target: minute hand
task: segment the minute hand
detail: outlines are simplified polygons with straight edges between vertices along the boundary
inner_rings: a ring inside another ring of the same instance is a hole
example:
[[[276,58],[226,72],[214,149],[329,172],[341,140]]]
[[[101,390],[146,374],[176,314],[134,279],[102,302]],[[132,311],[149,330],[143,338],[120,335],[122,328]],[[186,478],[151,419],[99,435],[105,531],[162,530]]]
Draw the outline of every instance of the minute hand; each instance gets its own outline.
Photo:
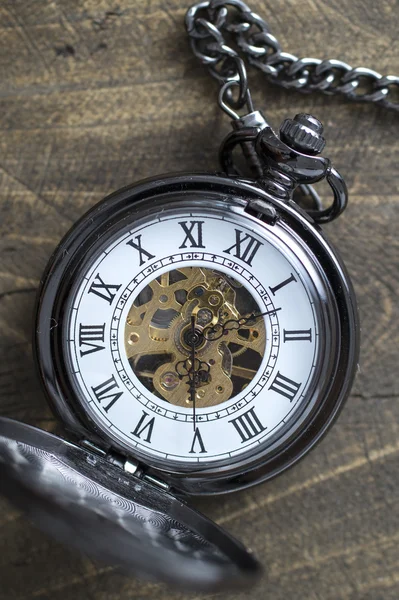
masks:
[[[204,330],[203,334],[206,339],[210,341],[217,340],[227,333],[232,330],[237,329],[245,325],[250,325],[256,322],[257,319],[263,316],[271,315],[282,309],[280,308],[276,308],[260,313],[252,313],[248,316],[242,317],[239,319],[231,319],[227,321],[223,324],[217,324],[209,327]]]
[[[192,403],[193,413],[193,423],[194,431],[196,431],[196,381],[197,375],[195,367],[196,358],[195,339],[195,316],[191,316],[191,371],[189,380],[189,384],[190,398]]]

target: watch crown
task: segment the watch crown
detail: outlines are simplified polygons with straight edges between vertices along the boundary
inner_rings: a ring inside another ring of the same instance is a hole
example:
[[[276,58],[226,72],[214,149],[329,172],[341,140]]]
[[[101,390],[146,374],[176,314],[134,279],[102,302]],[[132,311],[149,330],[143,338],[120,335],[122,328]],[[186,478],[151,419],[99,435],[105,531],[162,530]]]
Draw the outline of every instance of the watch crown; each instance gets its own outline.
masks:
[[[322,135],[323,129],[323,124],[310,114],[298,114],[292,119],[286,119],[282,124],[280,128],[280,136],[283,141],[292,148],[301,152],[314,155],[321,153],[325,145],[325,140]]]

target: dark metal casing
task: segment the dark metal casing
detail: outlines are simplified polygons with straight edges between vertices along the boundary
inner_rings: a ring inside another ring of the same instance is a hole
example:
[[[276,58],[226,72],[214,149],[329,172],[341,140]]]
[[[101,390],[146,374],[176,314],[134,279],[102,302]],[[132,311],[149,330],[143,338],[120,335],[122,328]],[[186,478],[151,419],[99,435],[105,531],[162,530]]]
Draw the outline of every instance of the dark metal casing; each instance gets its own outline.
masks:
[[[260,483],[278,474],[298,461],[316,444],[336,418],[350,390],[357,364],[359,330],[354,292],[344,266],[318,227],[295,203],[274,198],[252,182],[206,174],[190,175],[182,174],[150,179],[116,192],[98,204],[81,219],[66,236],[53,255],[43,279],[39,295],[35,339],[35,357],[48,399],[67,430],[78,439],[89,439],[104,449],[118,452],[125,456],[133,456],[147,472],[161,479],[180,493],[197,495],[229,492]],[[66,299],[83,260],[87,257],[95,244],[114,230],[146,213],[155,212],[166,205],[178,207],[186,204],[241,212],[258,225],[281,228],[283,232],[300,241],[310,261],[317,266],[328,285],[330,292],[326,302],[331,310],[327,317],[334,321],[330,326],[336,333],[327,343],[325,363],[320,378],[320,384],[314,392],[314,402],[302,415],[295,431],[287,430],[280,443],[251,459],[245,457],[235,463],[221,466],[201,466],[194,470],[144,459],[112,439],[91,421],[72,389],[63,352],[61,327],[50,326],[63,322]]]
[[[30,515],[41,528],[97,558],[119,565],[143,577],[164,581],[190,589],[209,591],[250,585],[260,574],[259,564],[237,541],[206,518],[191,509],[177,497],[192,494],[220,494],[257,484],[280,473],[297,462],[318,442],[336,418],[349,392],[356,368],[358,355],[358,324],[354,293],[344,266],[317,226],[294,202],[275,198],[252,182],[208,174],[189,175],[183,174],[147,180],[114,193],[95,206],[68,233],[53,254],[42,280],[38,296],[34,340],[34,355],[46,395],[66,434],[79,445],[7,419],[0,419],[0,490]],[[64,350],[62,322],[66,317],[68,297],[82,267],[99,245],[116,231],[139,218],[167,207],[176,210],[183,205],[246,215],[255,228],[273,229],[288,242],[295,243],[323,281],[326,293],[322,310],[332,332],[324,342],[325,352],[317,386],[312,390],[312,398],[291,427],[289,423],[279,438],[253,456],[244,455],[234,462],[218,465],[206,464],[195,469],[145,458],[117,441],[91,421],[70,377]]]
[[[55,538],[88,554],[92,557],[121,567],[146,579],[159,580],[191,590],[210,592],[228,588],[246,587],[258,577],[261,571],[259,563],[242,545],[219,527],[172,495],[146,482],[131,477],[106,460],[93,454],[82,448],[43,431],[12,420],[0,418],[0,490],[32,519],[35,524]]]

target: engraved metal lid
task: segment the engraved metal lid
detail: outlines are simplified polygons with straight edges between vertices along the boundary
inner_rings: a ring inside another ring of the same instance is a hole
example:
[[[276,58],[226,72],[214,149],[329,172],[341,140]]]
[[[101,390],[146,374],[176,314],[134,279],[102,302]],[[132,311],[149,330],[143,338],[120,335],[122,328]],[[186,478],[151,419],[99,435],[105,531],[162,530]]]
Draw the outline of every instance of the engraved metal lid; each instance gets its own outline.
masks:
[[[0,418],[0,491],[26,513],[35,524],[61,541],[73,546],[94,558],[122,567],[146,579],[165,582],[192,590],[213,591],[250,584],[260,573],[260,565],[242,545],[214,523],[169,493],[126,473],[120,468],[76,445],[43,431],[9,419]]]

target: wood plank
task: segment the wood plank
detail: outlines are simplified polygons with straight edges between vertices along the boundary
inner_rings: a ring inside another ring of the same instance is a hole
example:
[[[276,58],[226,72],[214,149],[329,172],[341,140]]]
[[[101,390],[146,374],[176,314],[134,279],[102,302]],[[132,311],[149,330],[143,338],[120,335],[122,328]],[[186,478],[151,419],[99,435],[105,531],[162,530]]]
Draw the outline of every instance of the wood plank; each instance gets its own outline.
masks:
[[[189,52],[183,22],[185,7],[180,0],[62,0],[4,0],[0,12],[0,413],[54,431],[57,426],[41,391],[31,356],[32,314],[36,290],[43,269],[54,247],[76,219],[106,194],[133,181],[161,172],[217,170],[218,143],[229,130],[229,119],[216,107],[217,86]],[[362,324],[362,350],[359,371],[353,392],[337,424],[317,448],[295,468],[269,483],[238,494],[194,501],[195,505],[249,545],[267,567],[265,577],[253,591],[235,593],[234,598],[289,600],[397,600],[399,593],[399,468],[399,390],[398,375],[399,343],[398,152],[397,115],[369,105],[351,104],[339,98],[294,93],[271,87],[256,71],[249,72],[255,106],[263,109],[275,128],[287,116],[310,111],[324,121],[328,154],[347,180],[351,198],[347,213],[325,229],[343,256],[355,283]],[[135,580],[65,549],[34,529],[4,500],[0,500],[0,600],[74,600],[187,599],[193,596]],[[250,5],[265,18],[285,50],[301,56],[336,57],[356,66],[367,66],[385,74],[398,72],[398,14],[395,0],[350,2],[346,0],[283,0],[275,4],[251,0]]]

